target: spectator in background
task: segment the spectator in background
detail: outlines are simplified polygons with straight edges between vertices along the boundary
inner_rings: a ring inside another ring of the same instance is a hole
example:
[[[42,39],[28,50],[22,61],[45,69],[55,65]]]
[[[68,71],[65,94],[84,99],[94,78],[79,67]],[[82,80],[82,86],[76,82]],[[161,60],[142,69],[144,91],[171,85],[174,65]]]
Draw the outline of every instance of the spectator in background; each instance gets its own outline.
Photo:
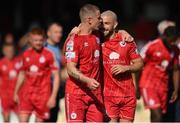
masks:
[[[9,122],[10,120],[10,115],[11,111],[15,111],[13,112],[17,113],[17,105],[13,100],[13,96],[18,74],[22,65],[22,63],[21,59],[17,56],[15,56],[15,48],[14,44],[10,43],[4,43],[2,47],[4,57],[0,60],[0,95],[2,111],[4,122]]]
[[[177,112],[178,114],[179,115],[180,108],[178,108],[178,102],[180,102],[180,101],[178,98],[177,101],[174,103],[168,103],[167,108],[167,113],[165,113],[163,117],[163,121],[169,122],[168,121],[173,122],[174,120],[175,122],[177,118],[180,118],[178,117],[180,116],[176,117]],[[172,21],[168,20],[165,20],[161,21],[158,25],[157,30],[158,28],[159,35],[162,35],[164,33],[165,29],[166,29],[171,26],[176,26],[176,23]],[[168,98],[169,100],[171,96],[173,91],[173,71],[171,68],[169,71],[169,81],[168,85],[169,83],[168,90]],[[177,107],[176,109],[176,105],[177,103]],[[177,121],[180,121],[180,120],[178,120]]]
[[[177,38],[176,35],[176,30],[174,26],[170,26],[166,28],[161,36],[155,40],[149,43],[142,49],[141,56],[143,57],[145,64],[144,69],[142,72],[139,86],[141,91],[141,94],[143,98],[144,102],[146,108],[150,109],[151,115],[151,121],[154,122],[158,122],[162,121],[162,114],[167,112],[166,111],[167,105],[167,101],[171,103],[175,102],[177,98],[178,94],[178,85],[179,71],[177,65],[178,67],[178,51],[177,47],[173,46]],[[167,97],[168,91],[168,71],[170,67],[171,69],[172,67],[174,76],[173,75],[174,83],[174,90],[169,101],[168,101]]]
[[[9,43],[14,43],[14,35],[11,33],[7,33],[4,38],[4,42]]]
[[[55,22],[56,23],[52,23],[48,26],[47,33],[47,41],[45,43],[45,47],[47,47],[54,55],[59,68],[60,70],[61,62],[61,54],[59,46],[59,41],[60,43],[63,33],[63,29],[61,25]],[[61,88],[59,88],[58,94],[56,100],[56,105],[55,107],[51,109],[50,114],[50,118],[45,122],[56,122],[58,117],[59,108],[60,96],[61,93],[65,93],[61,91],[62,85]]]
[[[28,33],[24,35],[20,38],[20,39],[18,43],[18,47],[20,51],[20,53],[21,53],[27,49],[29,46],[30,48],[29,38],[29,34]]]
[[[19,118],[20,122],[28,122],[32,112],[35,112],[36,116],[36,122],[42,122],[47,119],[49,118],[49,110],[55,106],[59,85],[59,70],[54,56],[52,52],[48,49],[44,47],[44,32],[42,29],[38,28],[34,28],[29,32],[31,48],[29,48],[24,52],[22,56],[23,62],[23,66],[19,74],[14,94],[14,100],[19,103],[18,114],[19,112]],[[19,97],[18,96],[17,94],[22,86],[23,84],[23,91]],[[54,78],[53,81],[53,86],[51,86],[51,76],[52,74]]]

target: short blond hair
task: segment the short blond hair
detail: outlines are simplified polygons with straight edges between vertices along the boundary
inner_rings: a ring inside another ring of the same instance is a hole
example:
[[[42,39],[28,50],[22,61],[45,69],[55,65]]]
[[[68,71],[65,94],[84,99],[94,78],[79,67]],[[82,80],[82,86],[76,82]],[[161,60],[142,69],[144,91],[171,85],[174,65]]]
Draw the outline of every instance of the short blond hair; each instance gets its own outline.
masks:
[[[80,10],[79,15],[82,23],[88,16],[94,15],[97,11],[101,11],[100,10],[97,6],[91,4],[87,4],[83,6]]]
[[[113,20],[117,21],[117,17],[116,13],[110,10],[106,10],[108,11],[104,11],[101,15],[102,16],[110,16],[114,19]]]
[[[161,34],[162,35],[164,33],[165,29],[171,26],[176,26],[175,22],[168,20],[164,20],[159,23],[157,28],[160,35]]]

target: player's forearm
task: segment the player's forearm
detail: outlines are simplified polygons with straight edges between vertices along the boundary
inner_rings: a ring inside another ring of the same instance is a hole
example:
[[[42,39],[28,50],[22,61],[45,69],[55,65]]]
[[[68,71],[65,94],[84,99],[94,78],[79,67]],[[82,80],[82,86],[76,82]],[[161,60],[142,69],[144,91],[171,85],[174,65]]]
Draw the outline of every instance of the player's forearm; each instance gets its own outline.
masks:
[[[173,81],[174,87],[174,91],[177,91],[178,93],[179,85],[179,74],[180,74],[178,69],[175,69],[173,72]]]
[[[57,96],[60,85],[60,80],[59,71],[56,71],[52,74],[54,74],[53,79],[53,87],[51,97],[52,95],[55,99]]]
[[[83,83],[87,84],[89,79],[89,78],[82,74],[77,68],[72,67],[68,66],[70,67],[67,66],[67,71],[69,76]]]
[[[15,89],[15,93],[19,93],[18,92],[22,85],[25,79],[25,75],[24,71],[20,71],[19,75],[18,76],[17,83]]]
[[[130,65],[128,67],[128,71],[132,72],[136,72],[141,70],[143,68],[144,64],[142,60],[137,60],[139,61],[134,62]]]
[[[136,90],[138,87],[138,83],[136,77],[136,73],[132,73],[131,75],[132,75],[133,82],[135,86]]]

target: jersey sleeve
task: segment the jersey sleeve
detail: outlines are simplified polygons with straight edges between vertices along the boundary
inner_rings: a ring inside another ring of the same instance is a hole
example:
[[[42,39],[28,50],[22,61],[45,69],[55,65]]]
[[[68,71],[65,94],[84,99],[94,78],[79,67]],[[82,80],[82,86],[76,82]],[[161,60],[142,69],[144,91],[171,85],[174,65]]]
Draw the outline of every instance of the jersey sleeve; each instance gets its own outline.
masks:
[[[52,53],[50,53],[49,56],[49,66],[51,70],[58,70],[59,68],[57,61],[54,54]]]
[[[133,43],[130,43],[130,47],[129,54],[131,60],[139,58],[141,58],[141,57],[137,49],[136,43],[135,42],[131,42]]]
[[[147,60],[149,57],[151,53],[150,49],[151,47],[151,43],[146,44],[143,48],[142,48],[140,52],[140,56],[142,57],[144,61],[148,61]]]
[[[24,53],[20,56],[21,58],[21,60],[22,64],[20,70],[24,71],[28,70],[27,69],[26,61],[28,61],[28,57],[25,56],[25,53]]]
[[[66,41],[64,49],[65,53],[64,51],[65,55],[64,53],[65,57],[65,59],[66,63],[70,62],[74,62],[77,63],[78,62],[80,49],[78,41],[76,37],[76,35],[71,36],[67,41]]]

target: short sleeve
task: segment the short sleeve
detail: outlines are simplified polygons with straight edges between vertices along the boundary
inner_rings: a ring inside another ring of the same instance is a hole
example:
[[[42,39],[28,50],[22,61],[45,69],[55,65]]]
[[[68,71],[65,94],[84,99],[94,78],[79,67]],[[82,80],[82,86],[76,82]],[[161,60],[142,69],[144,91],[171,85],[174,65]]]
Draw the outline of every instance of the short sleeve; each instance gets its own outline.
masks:
[[[51,70],[58,70],[59,67],[54,54],[52,53],[50,53],[49,56],[49,66]]]
[[[130,48],[129,52],[130,58],[131,60],[139,58],[141,58],[141,57],[137,49],[136,43],[135,42],[131,42],[133,43],[130,43]]]
[[[25,56],[25,53],[24,53],[20,56],[21,60],[21,66],[20,70],[25,71],[27,70],[27,66],[26,62],[28,62],[29,58]]]
[[[144,60],[145,62],[147,60],[151,53],[150,51],[151,43],[146,44],[142,49],[141,48],[140,55]]]
[[[80,50],[78,41],[76,37],[76,35],[72,35],[66,42],[64,48],[65,53],[64,56],[65,54],[65,59],[66,63],[70,62],[74,62],[77,63],[78,61],[79,56],[79,52]]]

